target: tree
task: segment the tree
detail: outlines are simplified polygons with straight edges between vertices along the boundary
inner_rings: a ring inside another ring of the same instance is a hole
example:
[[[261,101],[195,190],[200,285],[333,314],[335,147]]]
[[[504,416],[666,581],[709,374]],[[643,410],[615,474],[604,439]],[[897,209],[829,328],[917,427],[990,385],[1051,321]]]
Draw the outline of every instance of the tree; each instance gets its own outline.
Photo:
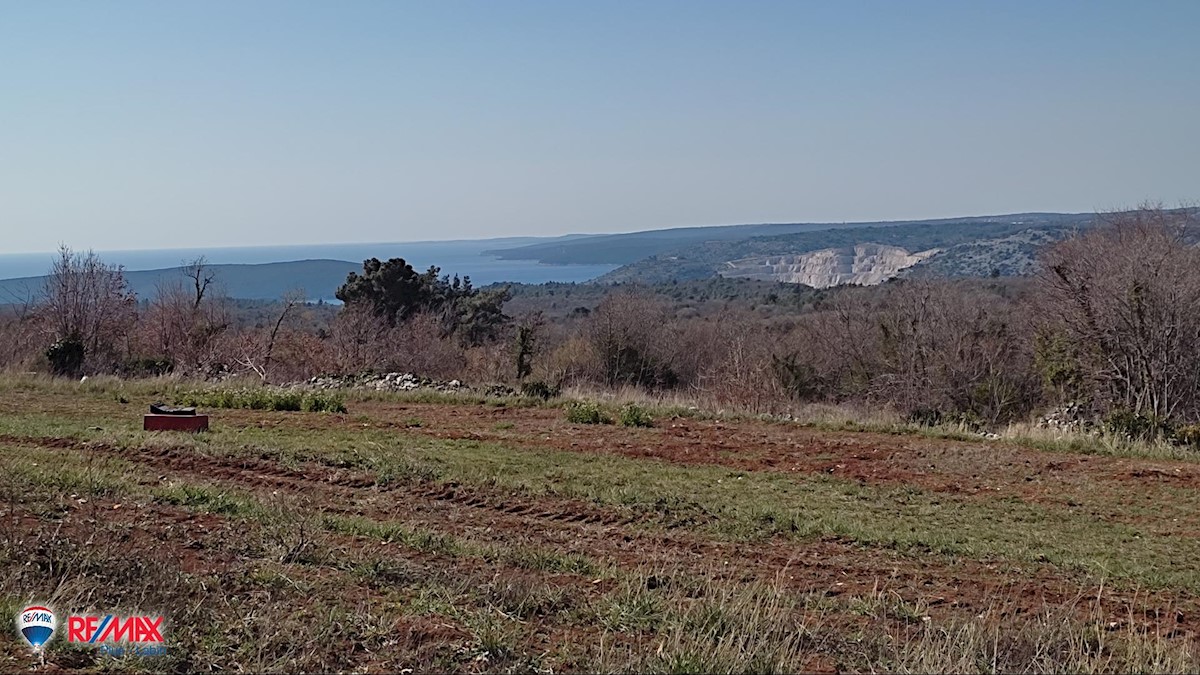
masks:
[[[537,348],[539,333],[543,330],[545,322],[544,315],[540,311],[534,313],[523,320],[516,327],[514,347],[515,354],[516,380],[523,380],[532,373],[532,360]]]
[[[497,340],[503,328],[509,323],[510,319],[503,311],[503,306],[512,297],[509,287],[485,291],[474,291],[466,295],[460,295],[450,307],[453,315],[451,332],[457,331],[464,343],[468,345],[477,345]]]
[[[465,343],[472,345],[495,339],[509,319],[503,312],[503,305],[512,297],[509,288],[503,288],[482,292],[474,288],[469,277],[439,276],[440,268],[433,266],[420,275],[403,258],[394,258],[385,262],[372,258],[363,262],[363,274],[352,272],[335,294],[348,307],[367,307],[391,327],[398,326],[419,313],[439,315],[446,336],[457,332]]]
[[[419,274],[403,258],[393,258],[383,263],[375,257],[364,261],[362,275],[352,271],[345,282],[334,295],[347,306],[368,306],[379,316],[384,318],[391,327],[419,311],[436,309],[460,293],[471,293],[469,278],[464,282],[455,277],[453,283],[446,280],[443,287],[439,287],[437,276],[440,270],[432,266],[423,274]]]
[[[1036,386],[1024,317],[1019,310],[1020,305],[1003,297],[989,281],[906,280],[869,288],[843,288],[832,292],[815,311],[800,318],[800,342],[777,364],[787,387],[797,394],[819,392],[824,396],[883,404],[929,422],[949,417],[968,422],[997,423],[1025,415],[1036,403]]]
[[[147,348],[152,349],[178,371],[188,373],[209,371],[221,366],[218,345],[231,324],[227,300],[224,296],[213,292],[216,286],[216,275],[203,256],[185,264],[182,268],[182,278],[160,283],[154,299],[148,307],[146,321],[153,341]]]
[[[1108,216],[1106,225],[1066,239],[1045,251],[1038,279],[1046,334],[1064,336],[1072,348],[1068,353],[1088,381],[1093,404],[1099,408],[1163,421],[1200,419],[1200,251],[1196,247],[1197,210],[1189,209],[1169,211],[1154,207]]]
[[[47,354],[59,374],[76,375],[83,370],[100,371],[113,369],[128,351],[127,340],[136,317],[136,298],[127,286],[121,266],[108,266],[92,251],[80,255],[64,245],[52,266],[43,291],[43,301],[37,310],[50,343]]]
[[[662,304],[641,291],[631,290],[609,294],[588,317],[586,335],[599,361],[601,378],[607,386],[630,384],[656,388],[670,388],[678,382],[678,376],[672,367],[672,336],[668,333],[666,311]]]
[[[277,339],[284,323],[295,307],[303,303],[306,294],[300,289],[295,289],[284,294],[279,303],[280,309],[272,328],[268,333],[261,335],[248,332],[241,337],[240,356],[236,359],[239,364],[255,373],[264,381],[268,381],[270,375],[273,356]]]

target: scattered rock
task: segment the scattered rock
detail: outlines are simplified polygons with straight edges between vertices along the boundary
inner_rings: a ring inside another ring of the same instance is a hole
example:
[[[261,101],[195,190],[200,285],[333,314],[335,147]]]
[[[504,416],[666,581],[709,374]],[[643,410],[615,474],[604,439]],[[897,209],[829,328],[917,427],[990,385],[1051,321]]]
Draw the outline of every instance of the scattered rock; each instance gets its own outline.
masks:
[[[448,382],[419,377],[411,373],[392,372],[381,374],[369,374],[314,377],[306,381],[292,384],[293,386],[321,390],[344,389],[368,389],[378,391],[396,392],[422,390],[445,392],[457,392],[471,389],[456,379]]]
[[[1064,431],[1086,431],[1091,425],[1080,403],[1076,402],[1071,402],[1049,412],[1038,420],[1038,427],[1048,429]]]
[[[488,397],[507,397],[514,396],[518,393],[510,387],[499,384],[495,384],[487,387],[483,390],[483,394]]]

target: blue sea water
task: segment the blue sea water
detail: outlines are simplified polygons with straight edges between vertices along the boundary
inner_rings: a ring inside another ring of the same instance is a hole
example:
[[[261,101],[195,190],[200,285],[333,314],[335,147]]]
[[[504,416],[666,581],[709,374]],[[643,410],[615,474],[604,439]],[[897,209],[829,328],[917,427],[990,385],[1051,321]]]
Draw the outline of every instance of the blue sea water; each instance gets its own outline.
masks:
[[[382,243],[199,248],[131,251],[96,251],[106,263],[121,265],[130,271],[176,267],[203,255],[210,264],[252,264],[320,259],[343,260],[358,263],[372,257],[383,259],[401,257],[422,272],[432,264],[440,267],[443,274],[469,276],[477,287],[498,282],[535,283],[587,281],[615,269],[617,265],[547,265],[528,260],[502,260],[492,256],[483,255],[483,251],[517,246],[542,240],[530,238],[404,243]],[[56,253],[0,254],[0,280],[43,275],[47,273]]]

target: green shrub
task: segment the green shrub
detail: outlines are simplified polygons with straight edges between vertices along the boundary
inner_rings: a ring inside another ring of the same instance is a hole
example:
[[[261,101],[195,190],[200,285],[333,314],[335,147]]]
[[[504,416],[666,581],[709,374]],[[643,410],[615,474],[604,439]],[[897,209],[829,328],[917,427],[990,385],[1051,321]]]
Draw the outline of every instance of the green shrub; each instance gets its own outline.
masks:
[[[909,423],[924,427],[958,426],[970,431],[982,431],[987,426],[977,413],[970,411],[956,412],[952,411],[948,412],[932,408],[922,408],[912,409],[905,419]]]
[[[618,415],[618,420],[620,425],[628,427],[651,427],[653,424],[653,419],[645,409],[633,403],[629,403],[621,408]]]
[[[345,413],[346,409],[341,397],[333,394],[295,390],[264,388],[230,390],[226,389],[186,392],[176,397],[176,403],[182,405],[218,408],[281,411],[326,412]]]
[[[567,420],[572,423],[583,424],[611,424],[612,420],[608,416],[600,407],[597,403],[586,401],[568,403],[566,407]]]
[[[1151,414],[1138,413],[1125,409],[1119,409],[1111,412],[1104,418],[1104,427],[1108,432],[1119,435],[1123,435],[1131,439],[1146,440],[1155,440],[1161,438],[1170,438],[1174,436],[1172,426],[1168,420]]]
[[[160,376],[174,371],[174,362],[166,357],[160,358],[142,357],[129,359],[122,367],[122,376],[134,378]]]
[[[77,376],[82,369],[86,352],[84,343],[76,334],[58,340],[46,349],[45,354],[50,364],[52,372],[56,375],[65,376]]]
[[[1200,425],[1195,424],[1178,427],[1174,433],[1174,440],[1179,444],[1200,450]]]

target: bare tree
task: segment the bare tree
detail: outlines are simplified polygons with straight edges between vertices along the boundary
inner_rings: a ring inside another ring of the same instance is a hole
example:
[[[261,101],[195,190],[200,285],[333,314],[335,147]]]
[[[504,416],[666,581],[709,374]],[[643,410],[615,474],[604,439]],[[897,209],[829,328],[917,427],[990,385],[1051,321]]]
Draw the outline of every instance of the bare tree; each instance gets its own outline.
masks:
[[[304,291],[299,289],[287,292],[280,301],[281,307],[271,330],[265,335],[249,333],[241,336],[238,363],[253,372],[266,382],[269,378],[275,346],[281,328],[296,306],[303,303],[305,296]],[[197,296],[201,294],[199,282],[197,282]]]
[[[693,322],[683,331],[688,350],[697,356],[696,374],[691,383],[695,391],[720,406],[730,406],[756,413],[774,411],[790,403],[781,385],[782,380],[776,375],[775,362],[779,339],[760,318],[747,310],[726,312],[711,322]]]
[[[205,256],[200,256],[183,266],[183,274],[190,280],[193,291],[192,296],[193,300],[192,305],[194,312],[199,310],[209,288],[215,281],[216,275],[207,264]]]
[[[45,332],[58,349],[79,349],[79,363],[72,362],[70,367],[57,369],[66,372],[81,368],[94,371],[112,369],[128,351],[129,330],[136,319],[136,298],[127,286],[121,266],[108,266],[92,251],[80,255],[63,245],[47,279],[39,312]]]
[[[595,352],[602,380],[606,385],[631,384],[653,387],[670,387],[675,385],[678,378],[672,367],[675,343],[670,334],[670,326],[664,305],[645,293],[635,290],[623,290],[608,295],[590,315],[585,329],[587,338]]]
[[[1108,216],[1106,226],[1079,234],[1052,247],[1044,253],[1039,279],[1044,322],[1048,329],[1066,337],[1073,349],[1070,354],[1090,384],[1093,401],[1101,408],[1118,409],[1163,420],[1200,418],[1200,251],[1195,246],[1197,212],[1189,209],[1169,211],[1156,207]]]
[[[229,330],[231,323],[227,299],[222,295],[213,292],[216,288],[216,274],[202,256],[182,265],[182,277],[160,283],[155,298],[147,309],[146,325],[152,337],[150,348],[169,361],[178,372],[189,373],[206,372],[221,364],[222,359],[218,348],[224,333]]]
[[[885,404],[932,421],[951,415],[966,420],[994,423],[1027,413],[1037,402],[1028,331],[1016,304],[997,294],[983,281],[905,281],[874,288],[840,290],[834,299],[801,323],[802,343],[783,365],[788,376],[802,375],[805,382],[793,382],[790,389],[818,387],[827,396]]]
[[[331,327],[330,341],[333,347],[335,364],[340,372],[359,372],[375,366],[381,362],[382,353],[386,346],[387,324],[381,321],[369,305],[359,304],[345,306],[340,310]]]

